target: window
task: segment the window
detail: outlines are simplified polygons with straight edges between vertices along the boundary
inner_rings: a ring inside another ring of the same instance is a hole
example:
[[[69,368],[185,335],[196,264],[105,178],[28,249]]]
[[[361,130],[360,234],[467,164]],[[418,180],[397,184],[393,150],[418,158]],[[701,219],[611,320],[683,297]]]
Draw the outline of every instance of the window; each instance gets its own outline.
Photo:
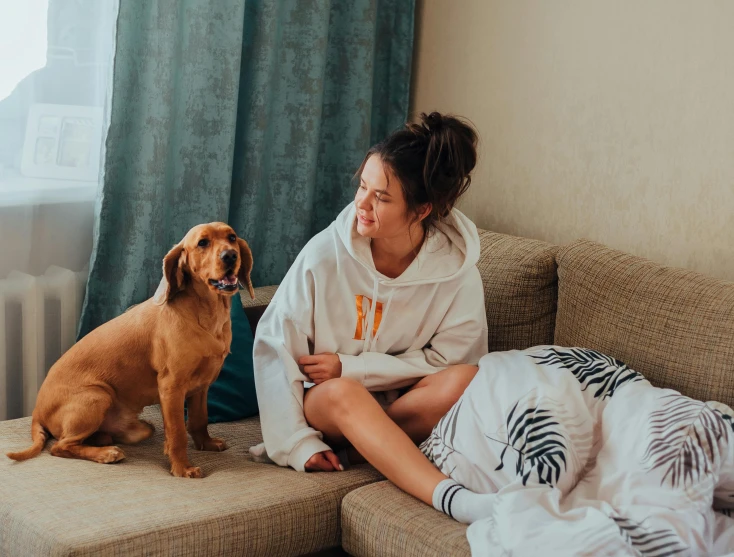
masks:
[[[0,207],[93,200],[98,186],[106,125],[105,109],[110,94],[117,2],[113,0],[24,0],[0,3]]]

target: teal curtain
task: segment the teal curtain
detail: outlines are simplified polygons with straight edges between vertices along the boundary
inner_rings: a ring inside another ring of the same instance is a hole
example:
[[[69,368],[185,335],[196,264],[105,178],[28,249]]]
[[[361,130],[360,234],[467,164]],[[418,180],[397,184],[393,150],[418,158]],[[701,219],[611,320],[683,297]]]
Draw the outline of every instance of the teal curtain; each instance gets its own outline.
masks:
[[[160,279],[162,256],[196,223],[226,220],[252,245],[255,262],[253,277],[255,285],[278,284],[304,244],[327,225],[353,197],[352,177],[368,148],[407,119],[413,38],[414,0],[154,0],[143,2],[120,0],[109,133],[107,138],[104,183],[98,204],[94,246],[80,330],[80,336],[151,295]]]

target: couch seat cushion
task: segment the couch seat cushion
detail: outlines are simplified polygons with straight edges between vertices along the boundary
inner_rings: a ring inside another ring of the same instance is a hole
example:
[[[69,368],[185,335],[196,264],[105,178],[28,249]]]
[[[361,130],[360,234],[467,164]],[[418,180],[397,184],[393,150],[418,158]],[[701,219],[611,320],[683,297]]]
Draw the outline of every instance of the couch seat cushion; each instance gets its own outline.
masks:
[[[249,460],[248,448],[262,440],[258,418],[209,426],[211,435],[225,439],[231,448],[222,453],[198,452],[189,447],[189,459],[205,473],[204,479],[185,479],[170,477],[167,458],[163,454],[162,423],[158,407],[148,407],[142,416],[157,425],[154,437],[136,446],[120,445],[127,455],[125,461],[110,465],[53,457],[46,451],[26,462],[12,462],[3,453],[30,446],[30,418],[0,422],[0,555],[5,557],[121,555],[126,556],[273,556],[300,555],[340,544],[339,516],[342,497],[351,490],[382,478],[370,466],[356,466],[347,472],[306,474]]]
[[[345,498],[342,507],[342,543],[345,550],[356,557],[458,557],[471,555],[466,535],[467,526],[459,523],[400,490],[387,480],[351,491]]]

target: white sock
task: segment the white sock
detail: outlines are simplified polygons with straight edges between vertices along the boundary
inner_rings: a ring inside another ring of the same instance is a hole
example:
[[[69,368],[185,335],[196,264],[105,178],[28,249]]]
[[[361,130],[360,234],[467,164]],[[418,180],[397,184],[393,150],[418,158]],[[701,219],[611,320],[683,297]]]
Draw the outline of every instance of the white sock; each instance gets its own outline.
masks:
[[[432,500],[434,508],[463,523],[470,524],[490,515],[495,494],[478,494],[471,491],[452,479],[445,479],[438,484],[433,493]]]

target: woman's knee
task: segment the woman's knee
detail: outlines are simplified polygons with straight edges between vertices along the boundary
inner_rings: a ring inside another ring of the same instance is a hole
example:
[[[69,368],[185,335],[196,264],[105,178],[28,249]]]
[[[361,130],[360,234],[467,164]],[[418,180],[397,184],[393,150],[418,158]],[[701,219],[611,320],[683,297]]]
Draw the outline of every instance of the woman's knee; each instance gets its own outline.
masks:
[[[479,367],[475,365],[462,364],[460,365],[452,366],[449,370],[452,370],[455,377],[457,381],[468,386],[468,385],[473,379],[476,375],[479,369]]]
[[[478,371],[477,366],[465,365],[455,365],[423,379],[408,393],[399,399],[387,409],[387,414],[402,427],[409,427],[416,429],[410,437],[424,439],[438,421],[456,402],[461,396]]]
[[[354,379],[348,378],[336,378],[324,382],[309,389],[304,404],[304,411],[307,421],[311,422],[309,414],[313,416],[316,412],[319,415],[332,415],[340,413],[354,401],[354,399],[366,391],[363,385]]]
[[[478,367],[471,365],[454,365],[442,371],[446,375],[442,378],[440,391],[452,405],[459,399],[478,372]]]

